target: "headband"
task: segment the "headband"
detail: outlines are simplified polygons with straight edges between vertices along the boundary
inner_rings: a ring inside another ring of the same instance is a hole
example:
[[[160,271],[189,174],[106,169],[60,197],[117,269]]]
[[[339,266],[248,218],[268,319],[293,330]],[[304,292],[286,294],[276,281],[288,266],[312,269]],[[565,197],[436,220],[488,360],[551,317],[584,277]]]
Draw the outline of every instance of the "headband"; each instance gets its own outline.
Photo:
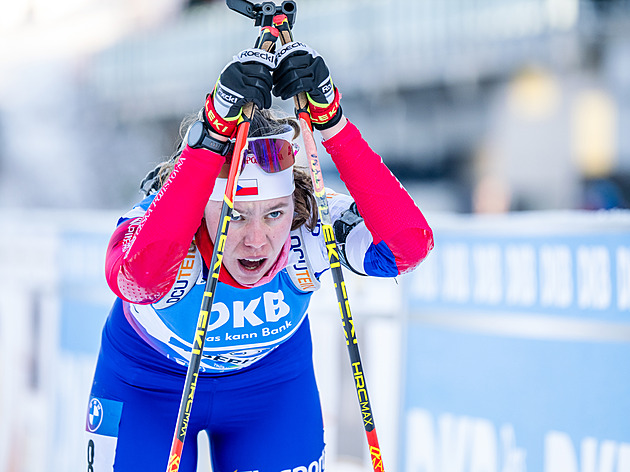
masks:
[[[243,159],[243,166],[236,187],[235,201],[256,201],[273,199],[291,195],[295,189],[293,174],[293,162],[288,168],[275,172],[267,172],[258,165],[256,157],[246,153]],[[223,201],[227,184],[227,178],[217,177],[210,199],[212,201]],[[247,139],[248,143],[253,141],[278,139],[287,141],[292,144],[294,129],[288,125],[289,129],[281,134]]]

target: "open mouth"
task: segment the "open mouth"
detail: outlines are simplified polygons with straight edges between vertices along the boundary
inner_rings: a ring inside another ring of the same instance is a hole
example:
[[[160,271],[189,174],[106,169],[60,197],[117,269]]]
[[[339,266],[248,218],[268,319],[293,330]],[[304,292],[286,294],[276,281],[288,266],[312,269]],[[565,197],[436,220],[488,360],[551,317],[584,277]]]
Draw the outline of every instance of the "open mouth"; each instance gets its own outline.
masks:
[[[258,269],[263,265],[266,260],[266,258],[262,258],[258,259],[238,259],[239,264],[246,270],[249,270],[254,271]]]

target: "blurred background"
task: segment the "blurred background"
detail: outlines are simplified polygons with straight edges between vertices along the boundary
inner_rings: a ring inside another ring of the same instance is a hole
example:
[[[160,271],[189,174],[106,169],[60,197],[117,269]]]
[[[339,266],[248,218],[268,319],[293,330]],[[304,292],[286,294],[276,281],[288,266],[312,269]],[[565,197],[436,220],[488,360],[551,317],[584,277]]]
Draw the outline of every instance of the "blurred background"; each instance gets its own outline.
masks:
[[[413,276],[378,282],[349,278],[354,316],[363,319],[364,351],[387,469],[413,472],[630,471],[630,412],[627,367],[630,357],[630,244],[628,240],[630,183],[630,0],[299,0],[294,36],[322,53],[341,92],[344,111],[414,197],[436,231],[436,250]],[[0,0],[0,472],[85,470],[83,423],[100,330],[113,299],[104,282],[102,266],[106,243],[119,215],[141,198],[137,186],[144,175],[176,149],[181,118],[200,109],[219,72],[237,51],[252,46],[258,33],[251,20],[229,10],[223,1],[143,0]],[[371,470],[331,286],[316,296],[313,335],[335,346],[315,353],[327,422],[329,470]],[[595,425],[567,406],[587,402],[580,392],[602,408]],[[321,153],[327,185],[344,190],[331,162]],[[516,379],[508,391],[499,387],[510,374]],[[274,103],[291,114],[292,103]],[[539,393],[542,402],[531,404],[532,392]],[[551,412],[567,408],[554,423]],[[549,383],[571,372],[565,383]]]

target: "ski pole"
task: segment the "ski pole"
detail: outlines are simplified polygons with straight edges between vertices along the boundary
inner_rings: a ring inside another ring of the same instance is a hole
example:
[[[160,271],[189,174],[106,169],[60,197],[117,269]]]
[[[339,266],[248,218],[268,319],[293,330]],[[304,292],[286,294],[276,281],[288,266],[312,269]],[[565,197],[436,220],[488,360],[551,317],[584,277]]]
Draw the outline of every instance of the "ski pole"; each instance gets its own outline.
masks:
[[[349,355],[354,377],[354,381],[367,438],[372,465],[375,472],[384,472],[383,464],[365,378],[356,335],[337,247],[332,226],[332,221],[327,203],[323,177],[313,134],[311,118],[308,112],[308,100],[306,92],[301,92],[294,97],[295,106],[301,129],[313,184],[332,274],[339,307]],[[280,34],[280,39],[282,44],[293,41],[290,24],[285,15],[274,16],[274,23]]]
[[[206,282],[192,347],[191,357],[188,367],[180,403],[177,421],[171,446],[167,468],[167,472],[178,472],[198,377],[214,295],[221,268],[223,253],[229,225],[232,215],[237,182],[242,162],[242,151],[246,145],[251,120],[255,111],[255,105],[250,102],[243,106],[242,111],[243,120],[238,126],[226,187],[225,193],[210,264],[210,273]],[[279,34],[275,28],[267,26],[261,28],[255,47],[267,51],[271,51]]]

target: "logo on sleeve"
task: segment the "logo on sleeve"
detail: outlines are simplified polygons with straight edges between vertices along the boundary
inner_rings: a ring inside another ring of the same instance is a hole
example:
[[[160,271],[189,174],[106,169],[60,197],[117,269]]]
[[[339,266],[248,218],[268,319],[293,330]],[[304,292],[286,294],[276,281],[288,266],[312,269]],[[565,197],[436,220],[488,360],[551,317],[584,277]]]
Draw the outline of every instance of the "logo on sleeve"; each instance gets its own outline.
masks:
[[[202,268],[202,263],[201,256],[194,242],[193,241],[186,256],[183,260],[179,268],[175,282],[168,293],[161,299],[152,305],[156,309],[164,309],[169,307],[180,301],[195,285],[199,278]]]

